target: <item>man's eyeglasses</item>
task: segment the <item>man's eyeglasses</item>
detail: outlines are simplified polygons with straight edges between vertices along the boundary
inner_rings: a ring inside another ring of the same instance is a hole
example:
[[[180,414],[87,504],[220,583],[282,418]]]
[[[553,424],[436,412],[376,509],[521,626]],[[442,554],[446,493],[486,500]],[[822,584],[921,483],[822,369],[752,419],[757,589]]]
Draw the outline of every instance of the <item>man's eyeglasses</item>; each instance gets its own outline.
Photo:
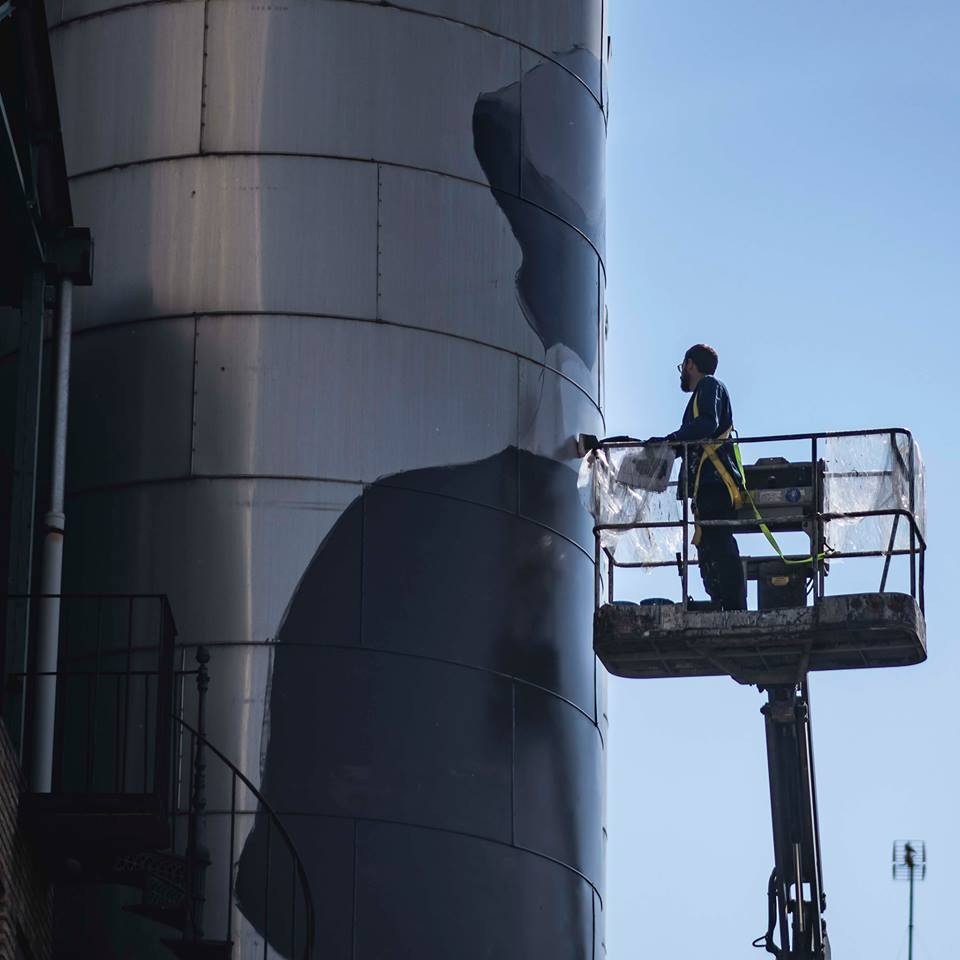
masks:
[[[681,363],[677,364],[677,368],[678,372],[683,373],[684,365],[685,367],[686,360],[685,360]]]

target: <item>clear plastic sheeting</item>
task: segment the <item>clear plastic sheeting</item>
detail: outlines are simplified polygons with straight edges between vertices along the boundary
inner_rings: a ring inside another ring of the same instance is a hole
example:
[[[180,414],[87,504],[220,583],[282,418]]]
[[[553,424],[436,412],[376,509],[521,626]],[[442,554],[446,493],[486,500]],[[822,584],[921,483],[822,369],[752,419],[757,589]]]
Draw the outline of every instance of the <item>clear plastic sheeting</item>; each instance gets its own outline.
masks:
[[[909,433],[893,430],[881,432],[818,437],[817,458],[822,464],[822,484],[823,541],[826,554],[878,554],[921,549],[916,536],[911,544],[912,517],[921,536],[925,538],[925,505],[924,472],[919,446]],[[600,528],[612,525],[628,529],[599,529],[600,543],[619,565],[654,565],[675,562],[683,543],[682,504],[676,498],[675,452],[668,444],[645,447],[612,445],[589,453],[582,462],[578,482],[581,501]],[[763,453],[767,456],[789,451],[773,439],[763,439]],[[738,515],[744,525],[756,529],[751,506],[745,506]],[[757,451],[753,444],[742,443],[743,454]],[[761,514],[765,510],[762,495],[756,494]],[[799,437],[783,437],[785,443],[795,443]],[[677,526],[646,526],[670,523]]]
[[[675,453],[670,446],[664,444],[650,447],[607,448],[594,451],[584,458],[579,471],[578,486],[581,501],[599,525],[613,524],[674,523],[682,520],[681,505],[676,496]],[[676,556],[682,549],[682,526],[600,530],[600,543],[619,564],[675,562]]]
[[[914,515],[919,532],[925,537],[925,497],[923,464],[918,444],[908,433],[892,431],[888,433],[832,437],[822,441],[824,514],[853,514],[876,511],[904,510]],[[911,524],[908,516],[889,514],[881,516],[849,517],[829,520],[824,526],[824,539],[829,550],[845,553],[873,551],[906,550],[911,549]]]

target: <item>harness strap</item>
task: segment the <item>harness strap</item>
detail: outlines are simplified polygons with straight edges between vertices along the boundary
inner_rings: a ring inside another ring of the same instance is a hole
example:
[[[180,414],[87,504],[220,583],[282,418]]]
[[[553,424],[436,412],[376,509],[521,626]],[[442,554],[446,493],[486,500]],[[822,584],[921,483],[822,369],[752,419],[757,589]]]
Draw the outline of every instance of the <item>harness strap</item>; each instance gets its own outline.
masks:
[[[745,501],[750,504],[761,532],[783,562],[788,565],[798,565],[811,563],[814,558],[810,556],[798,559],[788,559],[784,554],[778,542],[765,522],[752,496],[746,486],[746,475],[742,460],[739,444],[733,443],[734,456],[743,484],[742,488],[717,454],[722,443],[730,438],[733,432],[732,426],[715,438],[720,442],[703,444],[703,454],[699,461],[694,481],[693,496],[695,500],[699,490],[700,478],[705,458],[709,458],[728,491],[732,507],[738,510],[742,508]],[[702,528],[696,520],[692,544],[698,547],[702,534]],[[693,399],[693,415],[695,419],[699,416],[698,396],[695,392]],[[818,562],[824,559],[826,554],[821,552],[816,559]]]
[[[732,427],[724,431],[715,439],[720,442],[712,443],[704,443],[702,453],[698,463],[693,486],[693,498],[696,499],[699,490],[701,475],[705,459],[709,459],[725,487],[730,498],[731,504],[734,509],[740,509],[743,505],[743,491],[732,474],[719,456],[717,452],[724,441],[728,440],[732,433]],[[692,541],[695,546],[699,545],[702,534],[702,529],[699,522],[695,522],[694,536]],[[695,392],[693,399],[693,415],[695,419],[699,416],[698,396]]]
[[[752,509],[760,530],[778,555],[782,562],[788,565],[810,564],[815,559],[811,556],[797,559],[790,559],[786,557],[773,534],[764,520],[749,490],[745,486],[743,491]],[[746,478],[739,446],[736,442],[733,446],[736,462],[742,477]],[[826,556],[826,552],[817,555],[816,561],[820,563]]]

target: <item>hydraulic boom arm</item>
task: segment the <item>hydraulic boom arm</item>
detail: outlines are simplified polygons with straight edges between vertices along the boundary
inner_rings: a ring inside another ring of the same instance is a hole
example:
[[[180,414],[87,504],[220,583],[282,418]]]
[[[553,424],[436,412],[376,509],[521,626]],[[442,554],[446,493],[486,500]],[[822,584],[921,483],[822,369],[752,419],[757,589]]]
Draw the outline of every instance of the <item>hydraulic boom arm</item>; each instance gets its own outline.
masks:
[[[768,930],[754,943],[782,960],[829,960],[830,954],[822,913],[826,909],[823,890],[815,781],[810,727],[807,683],[805,678],[801,683],[768,686],[768,702],[762,709],[765,719],[775,862],[768,889],[769,905]]]

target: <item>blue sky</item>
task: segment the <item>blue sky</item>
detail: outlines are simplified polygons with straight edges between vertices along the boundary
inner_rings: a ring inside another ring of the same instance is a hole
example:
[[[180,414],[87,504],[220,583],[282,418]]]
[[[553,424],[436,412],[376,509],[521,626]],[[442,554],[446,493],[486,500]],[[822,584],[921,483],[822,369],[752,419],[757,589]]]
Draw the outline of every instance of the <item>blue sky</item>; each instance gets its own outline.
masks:
[[[957,817],[957,637],[951,628],[958,508],[947,496],[957,469],[951,398],[959,347],[957,323],[960,306],[960,4],[953,2],[730,0],[611,0],[611,110],[608,147],[608,308],[606,411],[608,433],[661,434],[677,426],[683,407],[675,366],[689,345],[703,339],[717,347],[742,435],[896,425],[913,428],[925,453],[928,497],[927,621],[930,661],[917,668],[816,675],[811,684],[829,930],[835,957],[852,960],[906,957],[906,886],[890,880],[890,846],[896,837],[926,839],[930,864],[927,881],[918,889],[916,958],[951,957],[960,838]],[[751,955],[749,944],[765,927],[765,887],[772,859],[760,693],[727,680],[622,681],[611,678],[608,804],[607,948],[611,959],[730,960]]]

